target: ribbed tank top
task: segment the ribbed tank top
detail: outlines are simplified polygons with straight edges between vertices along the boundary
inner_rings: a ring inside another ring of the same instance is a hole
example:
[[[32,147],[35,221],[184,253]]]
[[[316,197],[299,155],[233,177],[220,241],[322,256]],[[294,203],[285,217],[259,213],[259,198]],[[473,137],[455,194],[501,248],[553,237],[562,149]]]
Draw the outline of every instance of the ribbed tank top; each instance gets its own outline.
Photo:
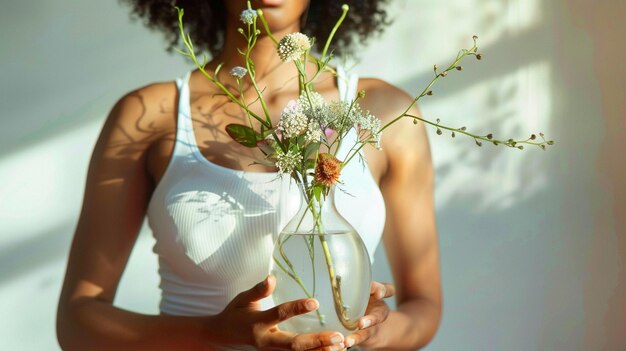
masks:
[[[210,162],[199,152],[192,126],[188,83],[191,71],[184,76],[176,80],[179,93],[176,139],[171,158],[163,176],[153,193],[147,209],[148,222],[156,241],[153,251],[158,255],[161,297],[160,310],[164,314],[194,316],[218,314],[239,292],[249,289],[268,275],[272,248],[277,235],[299,208],[300,200],[298,189],[287,176],[280,177],[278,173],[235,170]],[[343,191],[337,191],[335,198],[337,209],[355,228],[363,239],[371,258],[381,238],[385,219],[385,212],[383,198],[364,158],[356,157],[343,169],[341,177]],[[358,79],[357,75],[347,75],[339,68],[338,83],[340,98],[346,102],[355,96]],[[341,146],[351,146],[357,134],[350,132]],[[350,147],[343,147],[338,152],[338,158],[343,159]],[[265,309],[271,306],[271,299],[262,302]]]

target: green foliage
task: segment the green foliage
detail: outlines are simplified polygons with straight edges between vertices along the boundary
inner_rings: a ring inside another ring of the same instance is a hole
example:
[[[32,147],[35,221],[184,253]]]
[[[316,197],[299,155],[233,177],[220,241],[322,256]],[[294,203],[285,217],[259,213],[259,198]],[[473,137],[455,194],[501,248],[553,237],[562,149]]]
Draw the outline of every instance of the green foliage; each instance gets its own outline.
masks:
[[[225,129],[229,136],[234,140],[240,144],[247,147],[252,148],[257,147],[257,142],[259,141],[259,137],[255,130],[250,127],[244,125],[238,124],[228,124]]]

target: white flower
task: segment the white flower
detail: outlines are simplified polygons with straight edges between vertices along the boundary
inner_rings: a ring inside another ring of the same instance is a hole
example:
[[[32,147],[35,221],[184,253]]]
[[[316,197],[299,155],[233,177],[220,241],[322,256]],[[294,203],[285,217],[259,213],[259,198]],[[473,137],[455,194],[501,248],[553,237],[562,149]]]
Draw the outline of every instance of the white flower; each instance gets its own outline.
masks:
[[[240,66],[235,66],[237,67],[234,67],[229,71],[230,75],[240,79],[244,77],[247,73],[247,69],[244,68]]]
[[[301,163],[302,159],[302,155],[295,151],[291,149],[286,152],[288,153],[283,153],[281,149],[277,148],[276,158],[277,157],[276,165],[279,169],[279,172],[288,174],[292,173],[295,168]]]
[[[329,122],[329,115],[328,106],[326,102],[320,94],[316,92],[310,92],[307,94],[303,92],[299,97],[298,102],[302,109],[304,113],[308,118],[309,122],[316,121],[318,125],[323,126],[327,125]]]
[[[298,32],[287,35],[280,40],[278,44],[278,53],[282,61],[287,62],[301,58],[305,51],[311,48],[311,42],[309,38],[304,34]]]
[[[308,93],[302,92],[299,98],[299,102],[303,109],[304,110],[320,107],[324,105],[325,101],[321,95],[317,92],[313,91]]]
[[[250,9],[246,9],[244,10],[243,10],[240,16],[241,21],[245,24],[250,25],[254,23],[254,19],[258,16],[256,10]]]
[[[353,106],[350,102],[334,101],[329,104],[329,117],[331,121],[330,123],[339,134],[342,134],[354,126],[359,120],[361,115],[361,111],[359,105],[355,103]]]
[[[282,112],[280,119],[277,125],[278,130],[282,131],[284,137],[289,138],[297,136],[304,132],[307,127],[308,123],[308,118],[304,113],[299,103],[295,100],[291,100]]]
[[[314,142],[318,142],[324,139],[325,135],[324,131],[323,131],[321,125],[316,122],[313,121],[308,124],[307,129],[305,135],[305,140],[307,143]]]
[[[359,116],[357,123],[359,127],[359,134],[364,142],[368,142],[373,143],[376,148],[380,150],[381,148],[380,144],[381,136],[381,121],[370,113],[371,112],[367,111]]]

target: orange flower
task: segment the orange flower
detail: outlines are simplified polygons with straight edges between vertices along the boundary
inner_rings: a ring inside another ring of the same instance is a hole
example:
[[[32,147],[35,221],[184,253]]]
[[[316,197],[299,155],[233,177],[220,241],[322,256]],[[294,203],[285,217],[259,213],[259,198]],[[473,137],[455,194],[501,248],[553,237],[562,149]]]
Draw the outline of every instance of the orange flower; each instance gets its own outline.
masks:
[[[314,179],[316,183],[329,187],[334,184],[338,182],[342,166],[342,162],[331,154],[325,153],[321,153],[318,157],[317,166],[316,164]]]

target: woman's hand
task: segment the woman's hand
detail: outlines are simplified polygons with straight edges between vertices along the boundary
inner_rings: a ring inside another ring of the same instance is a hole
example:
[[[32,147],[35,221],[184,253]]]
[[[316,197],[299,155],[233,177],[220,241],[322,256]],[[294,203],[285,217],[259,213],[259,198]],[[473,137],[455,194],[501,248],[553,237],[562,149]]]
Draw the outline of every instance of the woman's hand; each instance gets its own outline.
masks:
[[[364,347],[377,347],[381,342],[381,336],[378,332],[380,326],[388,317],[390,310],[384,299],[395,295],[395,287],[390,284],[372,282],[369,302],[364,316],[359,321],[359,331],[345,338],[345,343],[346,347],[351,347],[357,344]]]
[[[268,276],[265,280],[250,289],[239,294],[230,302],[222,312],[214,317],[214,324],[211,328],[212,333],[219,337],[220,342],[228,344],[247,344],[262,350],[318,350],[331,351],[344,349],[344,336],[338,332],[323,332],[315,334],[294,334],[279,330],[277,324],[295,316],[316,310],[320,306],[316,299],[302,299],[284,303],[265,311],[260,310],[260,300],[270,295],[274,289],[276,284],[274,276]]]

